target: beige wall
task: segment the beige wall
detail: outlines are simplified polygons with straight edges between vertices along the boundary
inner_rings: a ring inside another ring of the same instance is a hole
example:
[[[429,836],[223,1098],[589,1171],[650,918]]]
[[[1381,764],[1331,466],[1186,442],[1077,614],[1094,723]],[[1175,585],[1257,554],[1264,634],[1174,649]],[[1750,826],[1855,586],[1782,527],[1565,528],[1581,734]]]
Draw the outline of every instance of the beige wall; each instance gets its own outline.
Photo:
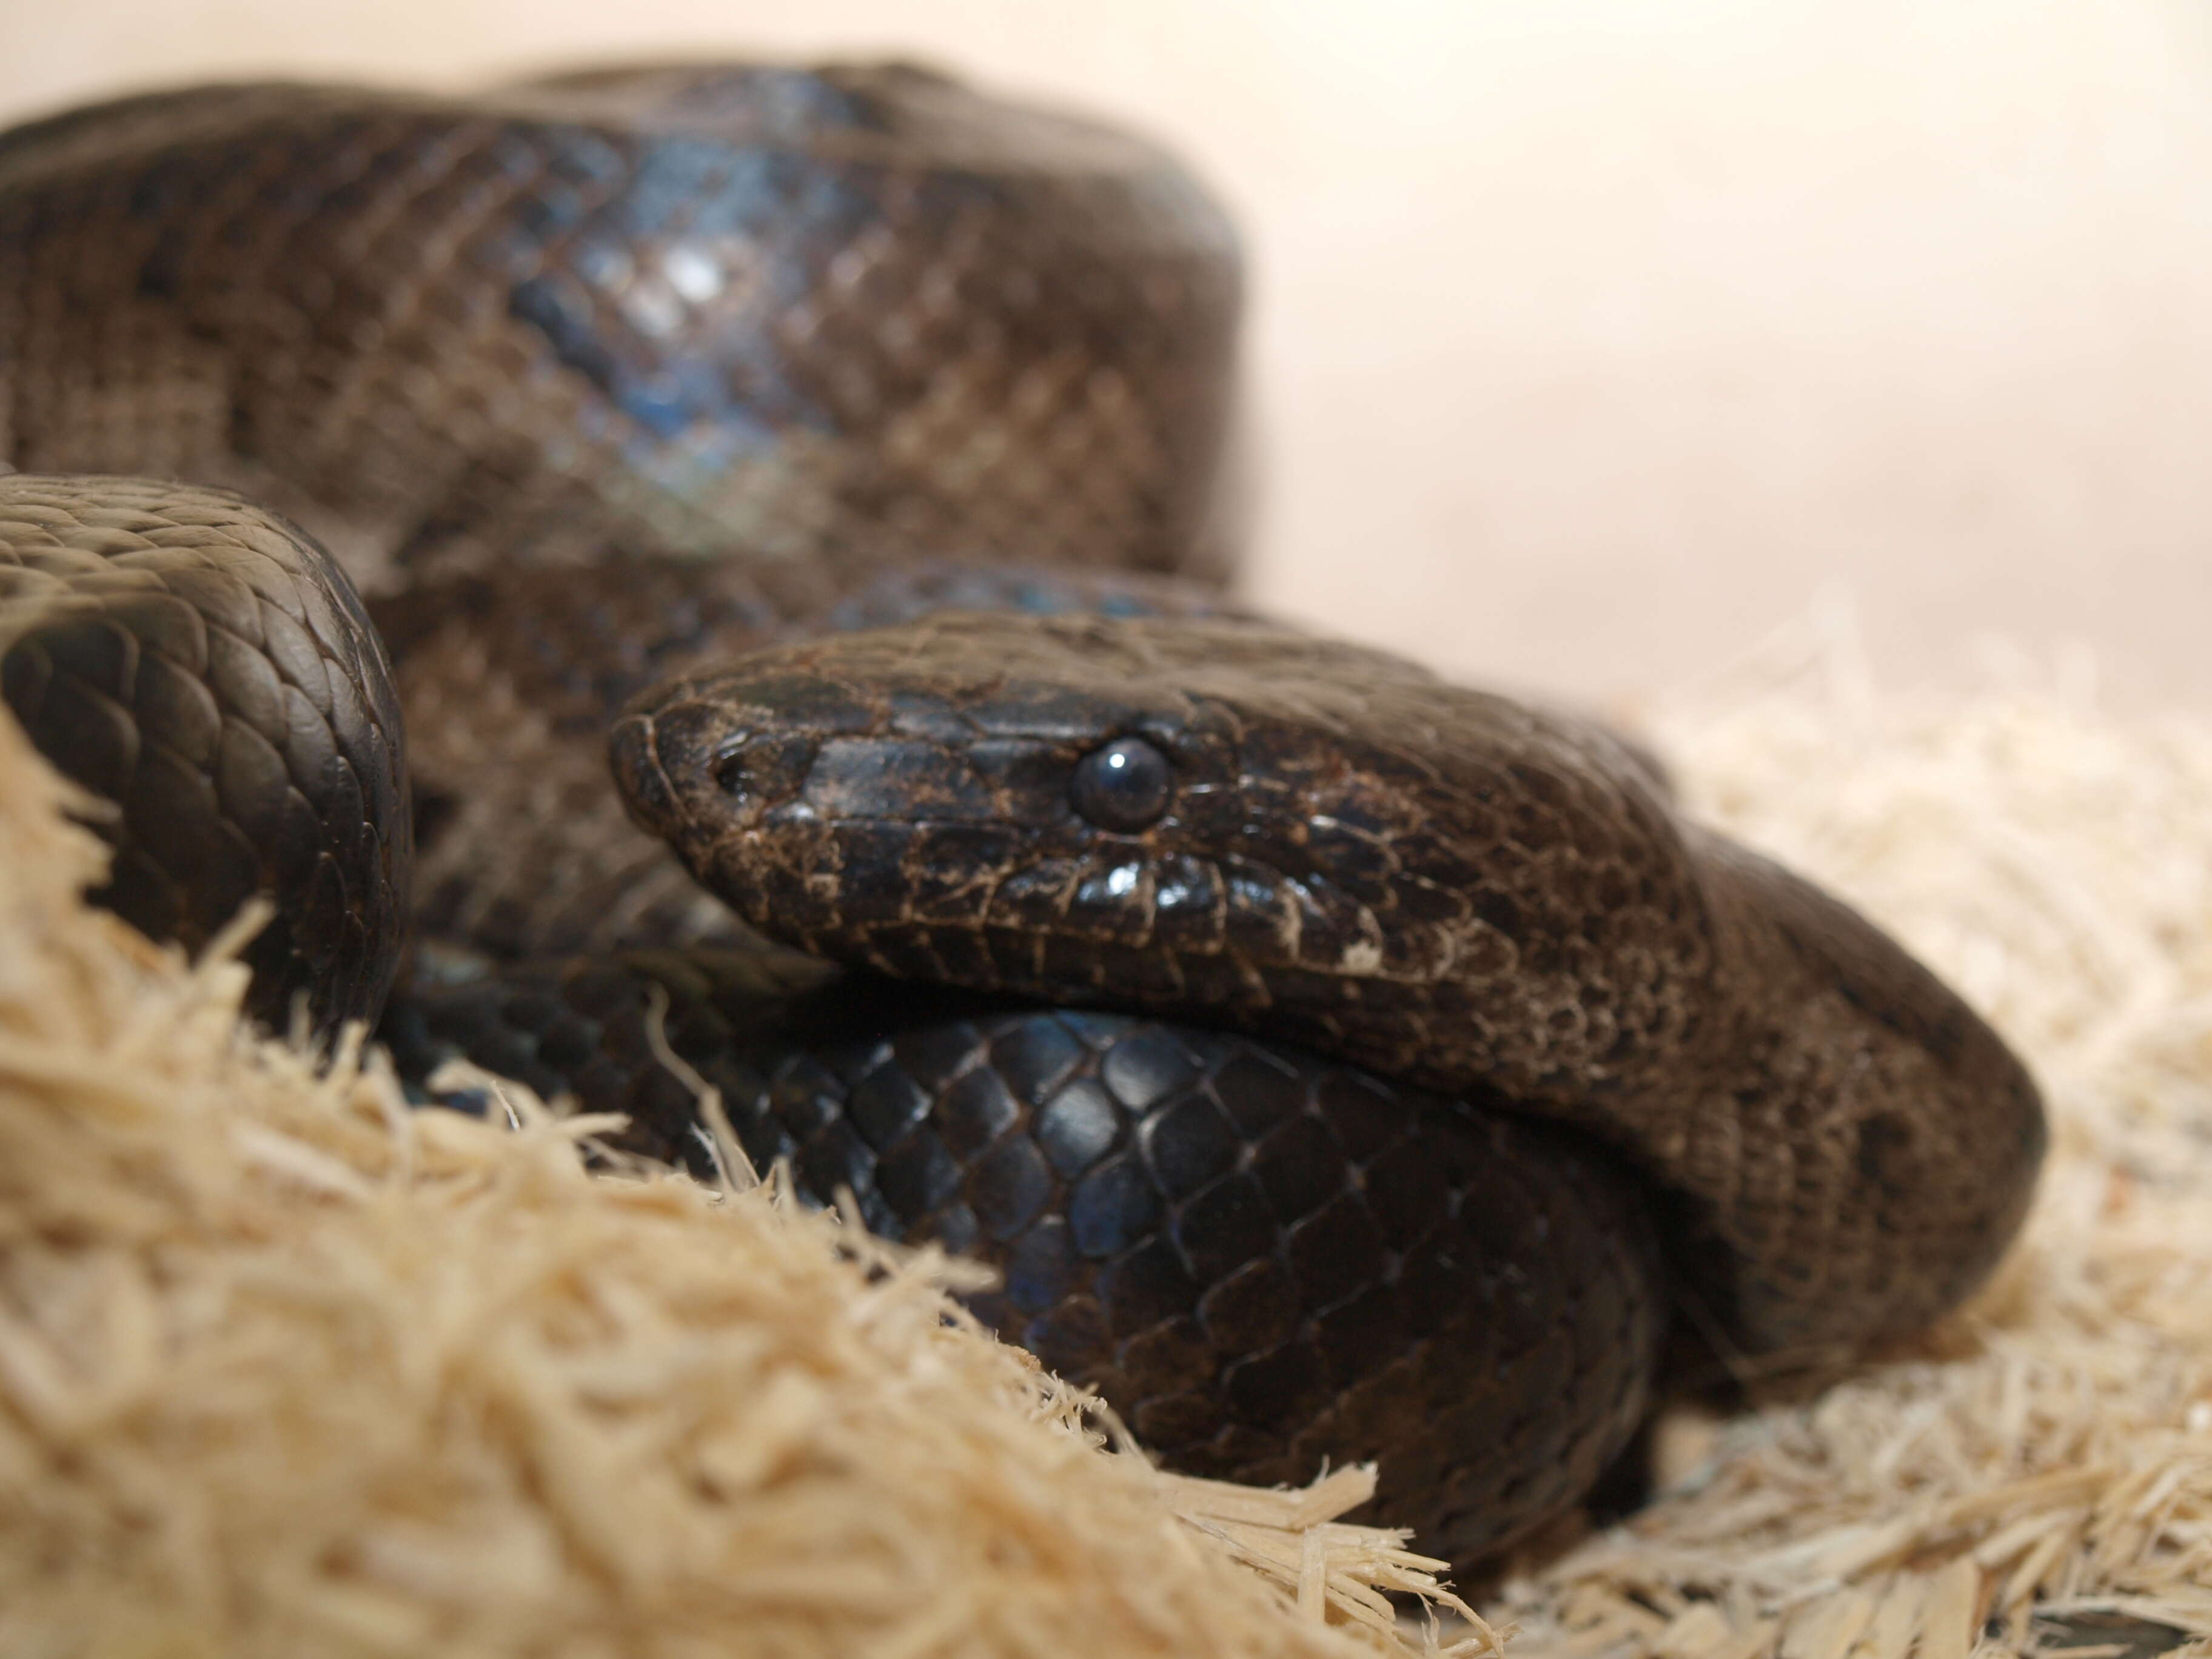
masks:
[[[908,52],[1124,116],[1177,142],[1229,197],[1248,230],[1256,271],[1254,367],[1263,513],[1252,589],[1281,608],[1466,669],[1597,693],[1680,678],[1802,610],[1827,583],[1855,587],[1880,660],[1909,673],[1954,663],[1972,629],[2091,641],[2121,679],[2199,696],[2212,690],[2212,33],[2191,0],[410,0],[319,6],[312,0],[0,0],[0,116],[155,81],[283,70],[459,82],[513,68],[679,48]]]

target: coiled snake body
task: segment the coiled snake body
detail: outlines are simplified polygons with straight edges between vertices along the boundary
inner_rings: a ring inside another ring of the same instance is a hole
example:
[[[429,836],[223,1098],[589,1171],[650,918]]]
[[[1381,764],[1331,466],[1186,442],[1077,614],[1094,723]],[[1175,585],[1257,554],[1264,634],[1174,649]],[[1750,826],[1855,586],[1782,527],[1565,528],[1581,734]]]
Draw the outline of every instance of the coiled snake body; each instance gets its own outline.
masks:
[[[689,69],[586,75],[460,101],[276,86],[155,94],[0,135],[0,453],[27,470],[171,473],[194,480],[0,477],[0,636],[7,701],[50,757],[117,805],[111,904],[155,934],[198,945],[252,891],[276,895],[280,920],[252,945],[257,1016],[324,1033],[383,1009],[411,916],[418,952],[380,1029],[411,1077],[453,1052],[633,1118],[633,1146],[699,1159],[691,1099],[647,1044],[658,1000],[676,1048],[720,1086],[750,1154],[789,1158],[807,1191],[853,1190],[872,1226],[975,1251],[1006,1271],[979,1310],[1066,1373],[1097,1382],[1154,1449],[1202,1473],[1303,1480],[1325,1458],[1382,1457],[1381,1512],[1460,1560],[1510,1539],[1587,1486],[1639,1418],[1669,1297],[1747,1349],[1844,1344],[1924,1323],[1979,1282],[2021,1218],[2043,1146],[2039,1103],[2019,1063],[1954,996],[1854,912],[1676,816],[1650,769],[1603,732],[1095,568],[1212,569],[1236,274],[1221,220],[1171,163],[1102,129],[993,106],[921,71]],[[315,542],[213,484],[246,487],[318,531],[372,595],[365,607]]]

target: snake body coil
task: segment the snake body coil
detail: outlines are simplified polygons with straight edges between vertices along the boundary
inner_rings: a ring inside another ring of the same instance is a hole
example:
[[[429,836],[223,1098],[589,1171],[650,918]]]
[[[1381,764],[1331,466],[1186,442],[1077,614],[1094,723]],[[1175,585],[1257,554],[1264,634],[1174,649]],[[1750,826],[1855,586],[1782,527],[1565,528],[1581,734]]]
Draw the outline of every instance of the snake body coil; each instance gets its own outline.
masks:
[[[1643,1413],[1669,1297],[1694,1303],[1724,1340],[1760,1352],[1853,1341],[1925,1322],[1978,1283],[2018,1224],[2043,1147],[2033,1085],[1988,1028],[1890,941],[1833,899],[1677,817],[1648,764],[1604,732],[1109,570],[1214,571],[1237,276],[1223,220],[1172,163],[1103,129],[989,104],[920,70],[690,68],[580,75],[465,100],[289,87],[209,88],[125,100],[0,134],[0,454],[27,468],[169,472],[194,481],[0,477],[0,690],[50,757],[111,803],[112,904],[154,935],[203,944],[249,894],[274,895],[280,920],[254,944],[254,1013],[327,1035],[404,981],[379,1033],[416,1080],[453,1053],[632,1120],[631,1146],[702,1162],[693,1105],[646,1039],[659,1000],[676,1050],[718,1086],[755,1161],[786,1158],[817,1198],[849,1189],[872,1227],[975,1252],[1006,1274],[978,1311],[1123,1409],[1144,1439],[1187,1468],[1254,1480],[1306,1479],[1322,1459],[1381,1458],[1380,1513],[1462,1561],[1510,1539],[1589,1486]],[[224,492],[247,488],[313,535]]]
[[[154,937],[204,947],[257,894],[273,898],[276,913],[245,952],[254,975],[248,1011],[280,1030],[304,996],[313,1032],[327,1039],[347,1020],[373,1019],[386,1003],[407,921],[413,835],[398,711],[383,649],[353,590],[324,554],[268,515],[227,494],[143,479],[0,476],[0,694],[49,757],[115,811],[97,823],[115,852],[109,884],[95,895]]]
[[[1220,565],[1226,550],[1209,540],[1230,402],[1239,271],[1226,220],[1170,158],[1110,129],[982,99],[922,70],[707,65],[593,71],[459,98],[300,85],[216,86],[151,94],[67,112],[0,136],[0,453],[22,471],[157,473],[237,488],[305,526],[372,592],[453,570],[601,557],[611,545],[703,556],[942,554],[1159,569]]]

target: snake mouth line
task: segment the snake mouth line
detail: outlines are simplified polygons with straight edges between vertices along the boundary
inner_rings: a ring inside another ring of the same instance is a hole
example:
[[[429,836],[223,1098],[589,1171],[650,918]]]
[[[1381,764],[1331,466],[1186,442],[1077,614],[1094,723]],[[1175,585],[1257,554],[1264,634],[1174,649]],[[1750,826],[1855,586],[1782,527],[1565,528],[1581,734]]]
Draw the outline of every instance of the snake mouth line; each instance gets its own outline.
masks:
[[[694,815],[687,810],[661,757],[659,735],[650,714],[625,714],[609,727],[608,750],[619,788],[631,817],[649,832],[672,841],[678,831],[688,831],[696,823]]]
[[[1160,951],[1172,957],[1208,960],[1246,960],[1230,942],[1165,943],[1152,930],[1120,938],[1105,932],[1079,927],[993,919],[988,914],[974,924],[921,921],[882,923],[855,930],[859,939],[866,943],[883,937],[953,934],[1085,945],[1135,952]],[[1347,984],[1370,983],[1379,986],[1424,987],[1434,984],[1439,975],[1432,969],[1421,971],[1386,971],[1379,949],[1364,939],[1348,942],[1326,966],[1291,962],[1285,967],[1341,980]],[[1273,964],[1264,969],[1255,964],[1254,972],[1275,971]]]
[[[882,973],[986,991],[1084,990],[1155,1008],[1170,1001],[1197,1007],[1224,1006],[1249,1011],[1352,1009],[1391,990],[1428,987],[1434,975],[1349,972],[1325,968],[1262,964],[1228,945],[1167,947],[1152,939],[1112,939],[1078,927],[985,921],[975,924],[886,923],[842,934],[798,929],[793,936],[796,946],[812,954],[861,961]]]

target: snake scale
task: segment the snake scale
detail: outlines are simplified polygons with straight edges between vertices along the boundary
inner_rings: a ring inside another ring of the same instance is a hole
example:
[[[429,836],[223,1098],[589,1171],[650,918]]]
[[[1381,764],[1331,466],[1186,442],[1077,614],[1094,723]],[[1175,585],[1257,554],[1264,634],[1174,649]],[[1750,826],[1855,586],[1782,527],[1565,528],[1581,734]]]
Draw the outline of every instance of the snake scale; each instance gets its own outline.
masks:
[[[0,690],[45,753],[109,803],[110,905],[153,934],[198,949],[255,892],[278,913],[250,948],[254,1017],[321,1039],[370,1019],[414,1086],[453,1054],[630,1119],[629,1148],[707,1162],[691,1090],[657,1058],[652,1026],[722,1094],[743,1148],[892,1237],[938,1239],[1002,1269],[976,1312],[1116,1405],[1153,1451],[1192,1471],[1270,1482],[1379,1456],[1378,1513],[1462,1563],[1496,1550],[1587,1490],[1641,1419],[1671,1308],[1751,1352],[1844,1346],[1923,1325],[1980,1282],[2021,1218],[2044,1146],[2040,1102],[2018,1060],[1947,988],[1844,904],[1678,815],[1653,766],[1607,731],[1242,614],[1210,589],[1228,568],[1237,251],[1223,215],[1170,158],[1102,126],[1003,104],[912,67],[685,66],[592,71],[462,98],[280,84],[186,89],[72,111],[0,135]]]

